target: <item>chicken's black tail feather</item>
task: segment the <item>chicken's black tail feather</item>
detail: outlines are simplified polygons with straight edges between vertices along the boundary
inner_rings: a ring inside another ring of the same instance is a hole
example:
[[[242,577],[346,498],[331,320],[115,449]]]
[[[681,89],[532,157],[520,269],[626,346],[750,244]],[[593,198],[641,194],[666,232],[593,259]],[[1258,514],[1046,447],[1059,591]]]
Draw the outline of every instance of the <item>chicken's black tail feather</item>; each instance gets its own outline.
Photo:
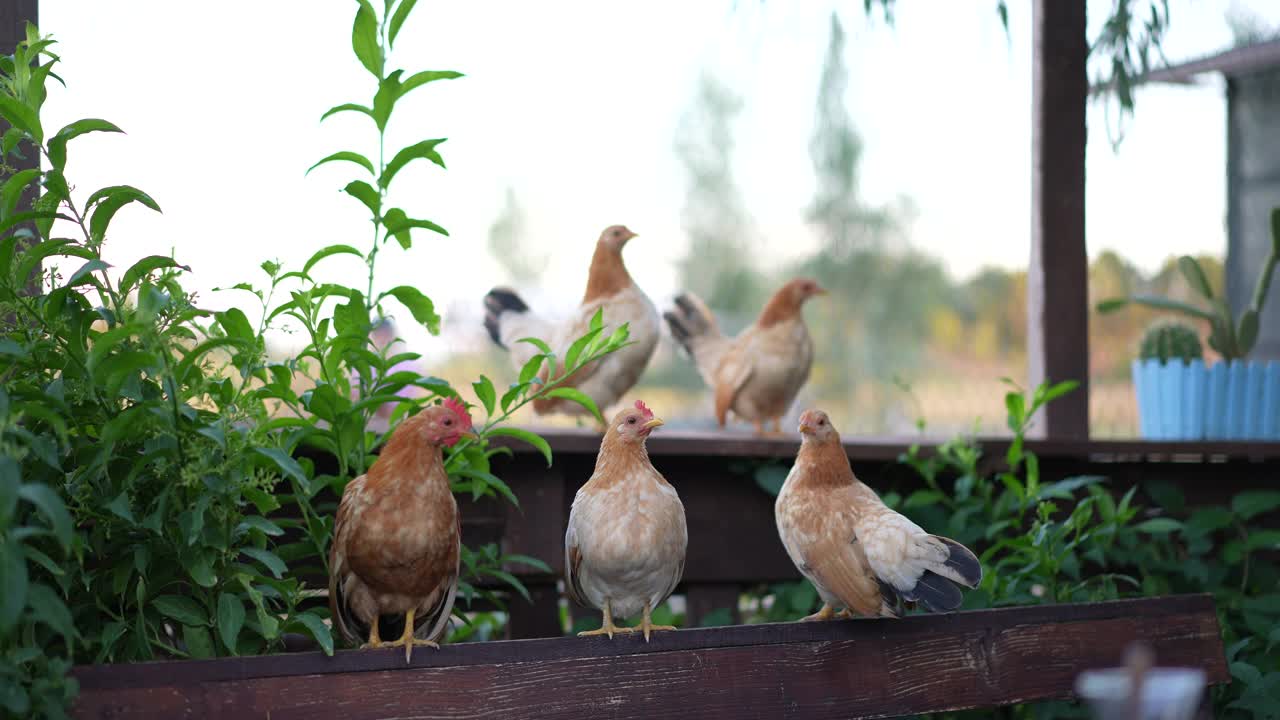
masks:
[[[676,308],[669,310],[663,314],[675,340],[692,356],[692,338],[708,331],[711,327],[710,320],[705,315],[698,303],[689,296],[688,292],[675,297]]]
[[[494,343],[501,347],[505,347],[500,334],[500,317],[505,312],[524,312],[528,310],[528,306],[514,290],[502,287],[496,287],[487,293],[484,299],[485,311],[484,326]]]

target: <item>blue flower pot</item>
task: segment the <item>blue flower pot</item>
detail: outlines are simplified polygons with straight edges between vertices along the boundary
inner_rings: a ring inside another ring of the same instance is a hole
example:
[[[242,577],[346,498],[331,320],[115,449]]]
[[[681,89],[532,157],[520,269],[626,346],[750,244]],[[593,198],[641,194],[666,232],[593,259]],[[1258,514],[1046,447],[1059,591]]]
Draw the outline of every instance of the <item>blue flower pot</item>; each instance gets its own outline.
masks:
[[[1280,440],[1280,362],[1219,362],[1208,368],[1199,359],[1187,364],[1176,362],[1164,364],[1155,359],[1133,361],[1132,369],[1139,411],[1140,435],[1146,440]]]

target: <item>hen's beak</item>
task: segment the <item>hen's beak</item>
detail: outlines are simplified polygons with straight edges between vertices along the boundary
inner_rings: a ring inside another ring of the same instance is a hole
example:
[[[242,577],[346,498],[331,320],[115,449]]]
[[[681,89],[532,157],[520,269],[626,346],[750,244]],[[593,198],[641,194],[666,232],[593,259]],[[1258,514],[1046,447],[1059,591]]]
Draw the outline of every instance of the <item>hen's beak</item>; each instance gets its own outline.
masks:
[[[812,425],[803,422],[799,424],[798,431],[803,435],[810,435],[814,434],[815,430]]]
[[[480,439],[478,434],[473,430],[469,430],[461,433],[459,437],[466,440],[477,441]]]
[[[633,238],[638,237],[638,233],[632,232],[634,231],[627,230],[625,240],[629,240]]]
[[[641,426],[643,430],[649,431],[657,427],[664,425],[664,420],[655,417],[646,422]]]
[[[825,288],[819,286],[815,289],[814,294],[820,296],[829,294]]]

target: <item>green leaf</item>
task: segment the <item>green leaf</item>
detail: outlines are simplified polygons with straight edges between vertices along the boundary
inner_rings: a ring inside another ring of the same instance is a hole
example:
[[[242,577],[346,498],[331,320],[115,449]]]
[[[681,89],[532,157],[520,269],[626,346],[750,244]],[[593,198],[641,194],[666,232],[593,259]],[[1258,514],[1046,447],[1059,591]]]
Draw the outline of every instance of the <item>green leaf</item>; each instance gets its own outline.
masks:
[[[106,230],[117,211],[128,204],[136,202],[160,213],[160,207],[148,194],[130,186],[112,186],[95,192],[86,203],[86,208],[92,207],[93,209],[89,224],[90,234],[95,240],[100,241],[105,237]]]
[[[357,249],[349,245],[343,244],[334,244],[326,247],[314,253],[311,257],[304,265],[302,272],[306,274],[320,261],[325,258],[335,255],[344,254],[354,255],[363,259],[363,254]]]
[[[279,536],[284,534],[284,530],[273,522],[260,516],[246,516],[237,529],[244,529],[251,528],[256,529],[269,536]]]
[[[449,236],[448,230],[429,220],[409,218],[401,211],[395,214],[389,211],[385,219],[386,231],[388,235],[396,236],[402,246],[407,249],[409,245],[407,241],[407,231],[416,228],[427,229],[445,236]]]
[[[1186,522],[1187,531],[1202,534],[1207,534],[1230,526],[1233,520],[1233,514],[1225,508],[1219,507],[1208,507],[1195,510],[1189,517]]]
[[[0,595],[0,635],[7,635],[17,621],[27,601],[29,579],[24,555],[21,544],[14,540],[10,540],[6,543],[0,543],[0,588],[4,588]]]
[[[552,351],[548,344],[544,341],[540,339],[532,337],[524,337],[526,338],[521,338],[516,341],[533,345],[544,355],[551,355]]]
[[[107,505],[107,509],[132,525],[136,525],[136,521],[133,515],[127,492],[123,490],[118,496]]]
[[[73,287],[87,280],[93,280],[91,273],[100,272],[110,267],[106,262],[98,259],[93,259],[86,262],[70,276],[63,287]]]
[[[578,404],[591,413],[601,424],[607,423],[595,403],[594,400],[578,389],[569,387],[558,387],[546,392],[543,396],[549,399],[556,398],[569,400]]]
[[[1136,525],[1135,529],[1139,531],[1155,535],[1160,535],[1166,534],[1183,529],[1183,523],[1171,518],[1160,517],[1147,520]]]
[[[222,312],[215,313],[215,317],[229,337],[244,340],[252,340],[256,338],[256,332],[243,311],[234,307]]]
[[[206,624],[208,620],[205,610],[194,601],[187,597],[176,595],[162,595],[152,600],[152,605],[162,614],[184,625],[197,626]]]
[[[1213,320],[1215,315],[1207,310],[1185,303],[1160,297],[1148,296],[1135,296],[1126,300],[1118,301],[1106,301],[1098,305],[1099,312],[1110,312],[1130,302],[1162,310],[1168,310],[1182,313],[1198,319]]]
[[[920,506],[928,506],[937,504],[943,500],[943,496],[940,492],[932,490],[917,490],[907,497],[902,507],[909,509]]]
[[[61,596],[48,586],[41,584],[32,584],[28,590],[26,598],[28,606],[36,619],[68,639],[79,637],[72,619],[72,616]]]
[[[1207,300],[1212,300],[1214,296],[1206,275],[1197,261],[1189,256],[1183,256],[1178,259],[1178,268],[1190,287]]]
[[[305,485],[307,481],[306,475],[299,464],[288,454],[277,448],[265,448],[259,447],[254,450],[259,454],[273,461],[283,474]]]
[[[9,94],[0,94],[0,115],[14,127],[26,132],[33,137],[37,145],[43,143],[43,135],[38,114]]]
[[[1280,508],[1280,491],[1265,490],[1247,491],[1239,493],[1232,498],[1232,510],[1243,519],[1247,520],[1264,513]]]
[[[57,132],[48,142],[48,155],[53,166],[60,170],[64,170],[66,158],[66,146],[67,142],[81,135],[91,132],[104,132],[123,133],[121,129],[107,121],[99,119],[82,119],[69,124]]]
[[[297,616],[297,620],[306,627],[312,636],[320,645],[326,655],[332,656],[334,652],[334,646],[332,634],[328,626],[324,623],[320,617],[312,613],[303,613]]]
[[[217,607],[217,626],[219,635],[225,647],[233,654],[237,654],[237,640],[245,619],[245,610],[239,597],[231,593],[224,592],[219,595]]]
[[[387,291],[384,295],[390,295],[394,297],[409,310],[416,322],[420,323],[433,335],[439,335],[441,318],[435,311],[432,301],[419,290],[411,286],[397,286]]]
[[[380,132],[384,131],[394,108],[397,99],[400,95],[400,78],[403,73],[403,70],[396,70],[380,81],[372,103],[372,116]]]
[[[1254,308],[1244,310],[1240,318],[1237,333],[1237,342],[1240,354],[1244,356],[1248,355],[1254,347],[1259,331],[1259,314]]]
[[[480,400],[486,411],[487,415],[491,416],[494,410],[496,397],[496,393],[492,381],[482,374],[479,380],[473,383],[473,387],[477,396]]]
[[[379,179],[379,184],[384,189],[388,189],[395,176],[402,168],[415,159],[427,159],[441,167],[446,167],[443,159],[435,149],[439,145],[447,140],[444,138],[425,140],[404,148],[397,153],[387,165]]]
[[[778,465],[766,465],[756,469],[753,474],[753,478],[757,486],[761,488],[771,496],[776,497],[780,492],[789,473],[788,468]]]
[[[18,490],[18,496],[35,506],[42,516],[46,519],[56,538],[64,550],[69,550],[72,541],[73,523],[72,519],[60,497],[48,486],[41,483],[28,483],[20,486]]]
[[[375,169],[371,161],[360,154],[352,151],[338,151],[328,156],[317,162],[307,169],[304,175],[308,174],[316,168],[327,163],[341,161],[352,162],[366,169],[371,175],[375,175]]]
[[[403,24],[407,19],[416,4],[417,0],[402,0],[399,6],[391,18],[388,27],[388,40],[389,46],[393,47],[397,36]]]
[[[343,191],[360,201],[376,216],[379,214],[381,199],[377,191],[365,181],[353,181],[344,187]]]
[[[359,6],[353,23],[352,42],[354,53],[364,67],[377,78],[381,79],[383,70],[383,54],[378,42],[378,23],[375,11],[368,0],[359,0]]]
[[[216,656],[216,651],[212,637],[207,627],[195,627],[183,625],[183,640],[189,654],[193,657],[199,659],[211,658]]]
[[[372,118],[373,114],[372,110],[365,106],[354,103],[345,103],[333,107],[326,111],[321,117],[322,121],[335,114],[348,111],[361,113]]]
[[[120,291],[127,294],[141,279],[155,271],[167,268],[178,268],[189,272],[191,268],[180,264],[172,258],[160,255],[152,255],[143,258],[134,263],[122,276],[120,284]]]
[[[486,433],[490,436],[502,436],[515,438],[531,445],[541,452],[546,461],[549,468],[552,464],[552,451],[548,442],[540,436],[527,430],[511,427],[497,427]]]
[[[1280,550],[1280,530],[1266,530],[1250,532],[1245,547],[1246,550],[1251,551],[1262,549],[1275,550]]]
[[[6,217],[15,211],[22,194],[35,180],[41,176],[41,171],[37,169],[28,169],[16,172],[6,180],[0,188],[0,212]]]
[[[279,580],[287,570],[285,563],[274,553],[267,550],[251,547],[242,547],[241,552],[257,560],[261,563]]]
[[[421,86],[435,81],[453,79],[464,77],[462,73],[451,71],[421,71],[412,75],[401,83],[399,89],[399,97],[403,97],[413,90]]]

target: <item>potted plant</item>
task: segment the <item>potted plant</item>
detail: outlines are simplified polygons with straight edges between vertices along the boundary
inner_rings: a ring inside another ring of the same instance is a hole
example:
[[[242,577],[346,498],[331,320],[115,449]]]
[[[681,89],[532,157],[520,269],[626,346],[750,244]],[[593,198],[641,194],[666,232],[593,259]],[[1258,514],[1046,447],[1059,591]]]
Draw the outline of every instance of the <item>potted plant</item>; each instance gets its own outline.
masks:
[[[1250,304],[1235,319],[1224,297],[1215,295],[1201,266],[1189,255],[1179,258],[1178,268],[1192,289],[1208,303],[1208,308],[1165,298],[1142,296],[1105,300],[1096,307],[1100,313],[1111,313],[1131,303],[1177,312],[1209,323],[1208,344],[1222,359],[1210,366],[1178,349],[1187,347],[1186,333],[1166,326],[1149,331],[1132,371],[1138,396],[1141,436],[1151,439],[1181,439],[1280,440],[1280,362],[1245,361],[1257,341],[1261,314],[1275,267],[1280,260],[1280,206],[1271,212],[1272,247],[1258,277]],[[1170,357],[1182,358],[1182,363],[1169,364]]]
[[[1139,357],[1132,362],[1132,371],[1139,411],[1140,435],[1147,439],[1174,440],[1200,439],[1204,437],[1205,417],[1204,406],[1207,377],[1199,335],[1193,327],[1178,321],[1161,321],[1151,326],[1144,335],[1139,346]]]

